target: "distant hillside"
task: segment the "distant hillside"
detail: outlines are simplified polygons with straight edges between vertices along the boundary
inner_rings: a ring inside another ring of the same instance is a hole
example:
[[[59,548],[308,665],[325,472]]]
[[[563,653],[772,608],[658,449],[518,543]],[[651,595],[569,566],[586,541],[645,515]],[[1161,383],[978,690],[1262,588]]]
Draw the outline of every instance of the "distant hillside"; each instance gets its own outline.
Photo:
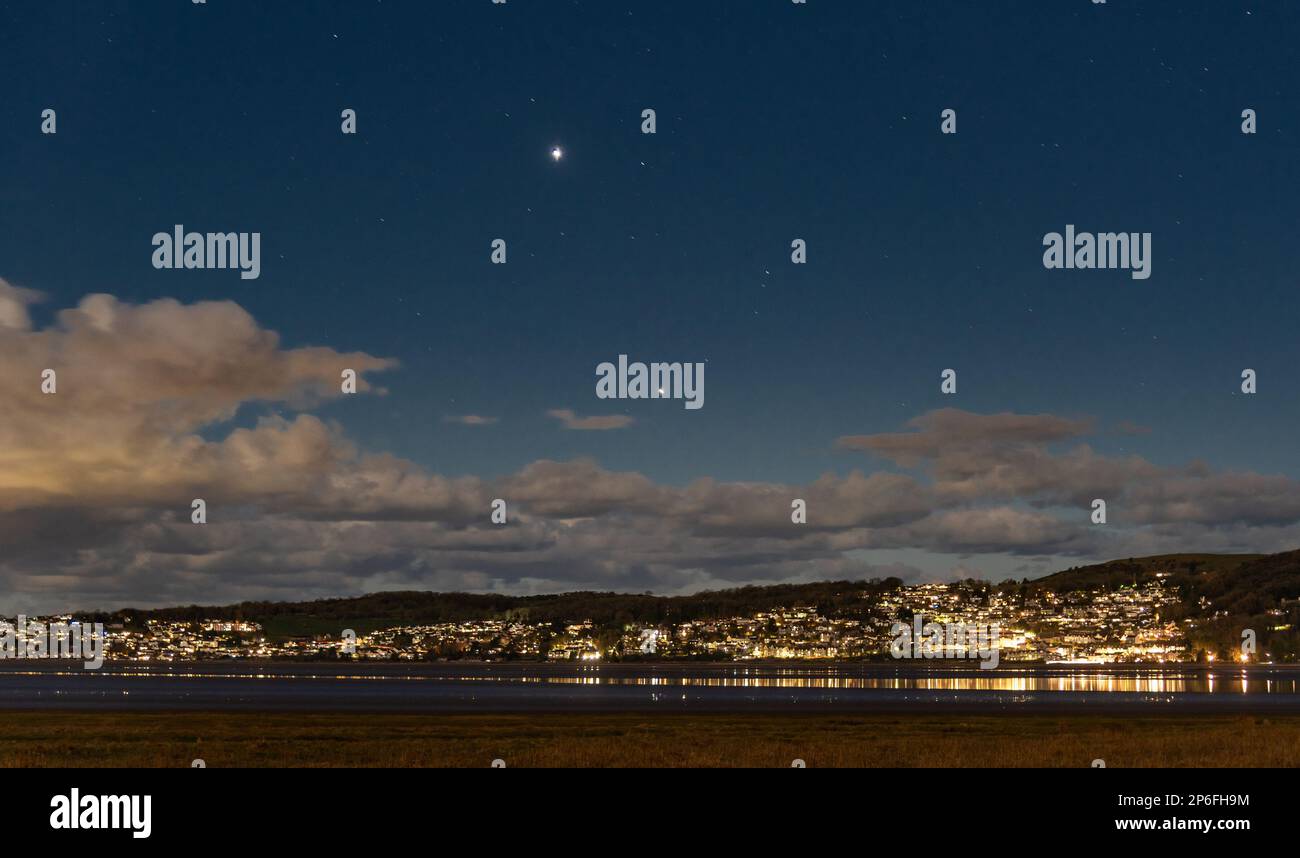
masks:
[[[555,624],[588,620],[607,630],[630,624],[657,624],[748,615],[781,607],[811,605],[829,617],[861,616],[874,610],[880,594],[903,586],[898,578],[854,582],[846,581],[741,588],[676,597],[592,592],[517,597],[513,596],[406,591],[296,603],[253,602],[211,607],[190,606],[153,610],[125,610],[98,617],[136,627],[151,619],[191,621],[203,619],[235,619],[259,622],[271,638],[336,633],[342,627],[362,633],[398,625],[420,625],[483,619],[512,619]],[[1267,643],[1276,652],[1300,659],[1300,638],[1294,621],[1300,599],[1300,550],[1272,555],[1179,554],[1125,559],[1065,570],[1035,581],[1007,581],[994,585],[978,581],[963,581],[977,599],[995,587],[1019,600],[1036,592],[1116,589],[1161,580],[1178,591],[1181,603],[1162,612],[1167,621],[1193,620],[1190,633],[1194,647],[1230,656],[1240,644],[1242,629],[1257,629],[1261,646]]]
[[[1201,554],[1167,555],[1121,560],[1063,571],[1032,582],[1031,587],[1061,591],[1140,584],[1153,580],[1158,573],[1163,573],[1165,584],[1179,588],[1189,616],[1222,612],[1236,616],[1261,614],[1285,599],[1300,599],[1300,550],[1271,555],[1211,555]],[[1211,604],[1204,610],[1194,609],[1203,597]]]
[[[1255,630],[1260,652],[1270,652],[1277,660],[1294,661],[1300,659],[1300,628],[1296,622],[1300,611],[1300,550],[1271,555],[1211,555],[1199,554],[1167,555],[1123,560],[1067,570],[1027,584],[1024,588],[1061,592],[1147,583],[1162,573],[1165,584],[1177,588],[1181,600],[1178,606],[1164,611],[1164,618],[1172,621],[1195,620],[1187,636],[1194,649],[1228,658],[1234,657],[1241,644],[1243,630]]]
[[[192,621],[203,619],[237,619],[260,622],[272,636],[336,633],[344,625],[362,634],[378,628],[484,619],[512,619],[553,623],[591,620],[600,626],[684,621],[743,615],[790,605],[812,605],[832,616],[869,608],[876,594],[895,589],[903,584],[897,577],[882,580],[826,582],[741,588],[676,597],[590,592],[518,597],[514,596],[407,591],[378,593],[364,596],[296,603],[253,602],[211,607],[190,606],[152,610],[123,609],[109,618],[135,626],[149,619]]]
[[[1034,587],[1053,591],[1086,590],[1102,587],[1113,589],[1121,586],[1144,584],[1156,579],[1157,573],[1164,573],[1166,582],[1181,586],[1193,584],[1210,576],[1221,575],[1237,569],[1244,563],[1270,557],[1292,557],[1300,551],[1287,554],[1275,555],[1243,554],[1239,555],[1191,554],[1175,554],[1113,560],[1105,563],[1068,569],[1031,582]]]

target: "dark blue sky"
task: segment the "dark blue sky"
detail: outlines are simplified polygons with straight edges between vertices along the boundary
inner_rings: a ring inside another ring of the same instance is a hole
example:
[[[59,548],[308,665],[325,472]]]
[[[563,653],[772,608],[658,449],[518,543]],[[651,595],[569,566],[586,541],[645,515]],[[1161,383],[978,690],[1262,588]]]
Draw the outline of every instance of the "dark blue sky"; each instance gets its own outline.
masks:
[[[109,292],[124,302],[234,300],[291,347],[317,345],[399,359],[402,368],[373,377],[389,395],[341,400],[320,408],[366,450],[390,451],[444,475],[501,476],[536,460],[584,456],[673,485],[701,477],[795,483],[882,463],[834,449],[837,437],[900,431],[910,419],[937,408],[1095,418],[1094,449],[1172,466],[1203,459],[1216,467],[1294,476],[1300,470],[1296,247],[1300,6],[1282,2],[860,2],[759,0],[331,2],[76,2],[0,3],[0,278],[49,295],[32,313],[38,329],[90,292]],[[603,403],[594,397],[594,367],[623,353],[646,360],[707,361],[706,408],[689,412],[672,402]],[[178,223],[194,229],[262,232],[262,277],[245,282],[230,272],[154,271],[149,237]],[[1137,282],[1121,271],[1045,271],[1041,239],[1070,222],[1082,230],[1152,232],[1153,276]],[[633,415],[632,428],[607,432],[564,431],[545,411]],[[489,241],[508,239],[509,265],[489,265]],[[479,429],[443,422],[461,413],[500,419]],[[58,110],[58,135],[37,134],[43,108]],[[940,395],[939,372],[958,370],[959,395]],[[809,265],[790,264],[791,239],[809,241]],[[958,135],[940,135],[940,110],[958,110]],[[339,133],[341,109],[358,111],[359,135]],[[1260,394],[1241,396],[1239,375],[1257,369]],[[640,111],[658,111],[658,135],[640,134]],[[1259,134],[1240,133],[1242,109],[1258,110]],[[235,421],[248,426],[268,409],[252,404]],[[1112,431],[1122,421],[1151,429],[1142,435]]]
[[[1130,445],[1157,458],[1207,457],[1247,467],[1295,470],[1298,456],[1285,428],[1297,423],[1294,248],[1297,213],[1295,37],[1300,10],[1281,3],[935,3],[631,2],[248,3],[214,0],[203,8],[180,2],[6,3],[5,94],[0,110],[3,277],[50,292],[52,309],[99,290],[127,298],[234,299],[292,344],[324,344],[400,358],[387,401],[331,411],[366,441],[448,470],[503,471],[538,457],[584,452],[673,481],[693,477],[804,479],[838,463],[828,443],[839,434],[889,430],[940,401],[937,372],[957,368],[960,405],[975,410],[1065,411],[1162,429]],[[657,403],[630,403],[641,429],[599,437],[561,434],[541,414],[554,406],[594,411],[593,368],[620,352],[651,359],[708,360],[706,409],[692,414]],[[174,224],[263,232],[262,278],[241,282],[222,272],[153,271],[148,237]],[[1137,283],[1121,272],[1048,272],[1041,267],[1041,236],[1070,222],[1086,228],[1153,232],[1154,277]],[[503,417],[491,431],[467,432],[440,417],[466,411]],[[1250,403],[1233,397],[1241,368],[1259,369],[1262,395]],[[46,105],[60,112],[57,139],[31,133]],[[504,268],[487,264],[489,240],[508,239],[512,258]],[[810,241],[810,265],[794,268],[787,247],[794,236]],[[1239,113],[1247,105],[1260,112],[1260,134],[1241,135]],[[359,136],[339,134],[341,108],[359,111]],[[939,111],[958,109],[958,135],[939,135]],[[642,108],[658,110],[659,134],[639,134]],[[568,153],[559,166],[546,158],[553,142]]]

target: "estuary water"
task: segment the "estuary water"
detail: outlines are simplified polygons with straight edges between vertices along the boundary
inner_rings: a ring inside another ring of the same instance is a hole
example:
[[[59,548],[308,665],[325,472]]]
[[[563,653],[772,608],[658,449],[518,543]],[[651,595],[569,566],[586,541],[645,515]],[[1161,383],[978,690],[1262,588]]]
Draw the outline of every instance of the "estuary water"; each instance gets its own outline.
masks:
[[[0,709],[332,711],[452,712],[599,711],[879,711],[892,709],[1002,711],[1149,711],[1300,712],[1300,666],[1005,666],[986,671],[974,666],[940,666],[867,663],[585,664],[485,663],[299,663],[234,661],[185,663],[108,663],[93,672],[72,661],[0,661]]]

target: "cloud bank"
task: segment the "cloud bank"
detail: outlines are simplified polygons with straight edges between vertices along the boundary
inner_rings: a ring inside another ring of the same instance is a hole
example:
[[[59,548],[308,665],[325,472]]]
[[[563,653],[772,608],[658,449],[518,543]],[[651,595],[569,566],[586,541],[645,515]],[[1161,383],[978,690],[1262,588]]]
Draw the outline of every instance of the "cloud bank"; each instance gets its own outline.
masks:
[[[740,583],[917,574],[905,566],[872,563],[873,552],[907,550],[962,555],[1074,556],[1090,559],[1179,551],[1281,550],[1300,544],[1300,484],[1287,476],[1215,470],[1199,462],[1176,467],[1098,453],[1087,443],[1092,421],[1047,414],[978,414],[949,408],[922,414],[894,433],[826,439],[851,456],[852,469],[801,485],[699,479],[684,486],[661,485],[641,473],[608,470],[594,460],[536,461],[503,478],[446,477],[387,453],[361,450],[340,429],[310,412],[340,395],[340,373],[355,369],[360,394],[381,395],[371,377],[395,366],[390,359],[317,347],[289,349],[234,302],[125,304],[108,295],[89,295],[44,330],[34,329],[28,308],[42,296],[0,281],[0,545],[0,596],[7,611],[307,598],[390,589],[457,589],[529,592],[580,589],[679,591]],[[582,418],[564,410],[550,415],[574,429],[621,428],[606,417]],[[286,411],[237,428],[230,424],[242,407]],[[1096,528],[1087,515],[1092,498],[1107,499],[1111,523]],[[202,497],[209,504],[209,524],[190,524],[190,500]],[[491,502],[507,500],[509,524],[490,524]],[[57,370],[57,394],[40,392],[44,369]],[[807,502],[807,524],[791,523],[791,501]]]

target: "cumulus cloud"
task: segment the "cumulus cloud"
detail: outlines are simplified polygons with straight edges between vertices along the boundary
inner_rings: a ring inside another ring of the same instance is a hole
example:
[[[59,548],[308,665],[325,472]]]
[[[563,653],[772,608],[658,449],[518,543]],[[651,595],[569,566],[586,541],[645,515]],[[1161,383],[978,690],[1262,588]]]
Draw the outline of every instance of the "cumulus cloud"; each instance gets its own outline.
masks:
[[[236,430],[220,441],[205,440],[201,431],[234,418],[242,405],[260,403],[302,408],[340,395],[343,370],[358,372],[358,392],[373,391],[364,374],[393,367],[393,361],[325,348],[282,349],[276,333],[260,328],[248,313],[231,301],[183,305],[170,299],[128,306],[107,295],[90,295],[75,308],[62,311],[50,329],[0,328],[0,396],[6,416],[0,423],[0,510],[58,503],[117,505],[175,503],[177,491],[193,486],[233,501],[256,500],[282,492],[306,491],[355,452],[334,430],[306,413],[291,420],[264,421],[255,428]],[[56,372],[57,394],[42,393],[41,378],[46,369]]]
[[[44,330],[34,330],[27,309],[40,295],[0,283],[0,404],[0,589],[11,611],[318,597],[390,589],[457,589],[532,592],[577,589],[680,591],[731,585],[895,574],[916,581],[919,568],[871,562],[873,551],[917,551],[961,555],[1021,555],[1037,568],[1046,556],[1111,557],[1190,550],[1274,550],[1300,543],[1300,487],[1288,476],[1219,471],[1197,462],[1175,467],[1099,453],[1087,443],[1091,421],[1050,415],[978,414],[950,409],[920,415],[897,433],[841,437],[836,446],[887,462],[891,469],[827,473],[801,485],[697,479],[684,485],[664,485],[639,472],[609,470],[595,460],[536,461],[502,477],[445,477],[388,452],[362,450],[337,427],[310,412],[318,404],[339,396],[341,372],[354,369],[360,393],[381,394],[370,378],[395,365],[390,359],[320,347],[288,348],[233,302],[127,304],[107,295],[90,295]],[[631,422],[627,417],[580,417],[561,409],[550,415],[571,428],[617,428]],[[1111,525],[1091,527],[1087,507],[1093,497],[1107,498]],[[188,504],[197,496],[209,501],[209,525],[191,525]],[[508,501],[509,525],[495,527],[488,516],[495,497]],[[41,371],[58,371],[58,394],[40,393]],[[790,521],[795,498],[807,505],[807,524]],[[261,406],[261,419],[231,422],[242,410]]]
[[[1047,414],[1027,415],[1008,413],[982,415],[951,408],[926,413],[909,422],[910,432],[841,437],[837,442],[839,449],[869,452],[905,468],[923,467],[933,478],[936,494],[951,500],[1003,500],[1028,499],[1041,504],[1081,504],[1116,493],[1128,480],[1151,473],[1151,466],[1136,458],[1116,460],[1098,456],[1083,444],[1061,453],[1053,446],[1079,438],[1091,431],[1092,421],[1069,419]]]
[[[942,504],[993,502],[1019,503],[1042,509],[1089,506],[1096,497],[1106,500],[1114,523],[1131,525],[1182,524],[1276,526],[1300,522],[1300,483],[1291,477],[1243,472],[1217,472],[1201,461],[1177,466],[1161,466],[1137,456],[1109,456],[1098,453],[1080,438],[1092,430],[1092,421],[1060,418],[1050,415],[978,414],[946,408],[920,416],[909,423],[914,432],[843,437],[836,444],[842,449],[871,452],[902,466],[917,468],[927,474],[936,497]]]
[[[42,293],[36,291],[13,286],[3,279],[0,279],[0,328],[16,331],[30,330],[31,322],[27,308],[31,304],[44,299]]]

